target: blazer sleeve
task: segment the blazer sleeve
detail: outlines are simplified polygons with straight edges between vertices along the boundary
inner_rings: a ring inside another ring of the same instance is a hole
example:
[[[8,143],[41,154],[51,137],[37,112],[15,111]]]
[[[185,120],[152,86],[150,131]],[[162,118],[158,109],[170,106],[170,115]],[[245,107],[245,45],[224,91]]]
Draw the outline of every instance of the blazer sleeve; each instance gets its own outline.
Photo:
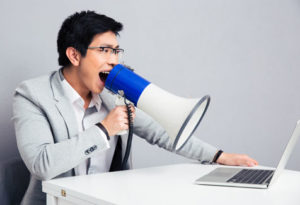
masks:
[[[97,151],[107,149],[107,145],[104,139],[101,135],[101,131],[97,126],[93,126],[83,132],[59,142],[55,142],[50,124],[48,121],[46,113],[39,107],[35,100],[29,98],[23,94],[16,92],[13,99],[13,119],[18,148],[22,158],[32,175],[38,179],[43,180],[51,179],[70,170],[88,158],[92,157]]]
[[[143,138],[151,144],[155,144],[162,148],[163,148],[169,151],[173,151],[172,148],[173,143],[165,130],[154,120],[148,115],[142,111],[136,108],[136,117],[134,121],[134,133],[139,136]],[[214,157],[218,150],[217,148],[209,144],[202,141],[194,136],[192,136],[183,147],[175,152],[178,154],[188,158],[197,160],[202,161],[212,161]]]

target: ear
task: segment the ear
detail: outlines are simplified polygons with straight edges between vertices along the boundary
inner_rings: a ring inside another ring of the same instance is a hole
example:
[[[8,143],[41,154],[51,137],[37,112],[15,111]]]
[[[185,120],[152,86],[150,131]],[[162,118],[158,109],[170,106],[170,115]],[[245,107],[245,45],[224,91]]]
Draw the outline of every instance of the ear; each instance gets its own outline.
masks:
[[[81,57],[80,53],[74,48],[72,47],[68,47],[66,50],[66,54],[68,58],[74,67],[75,66],[79,66],[80,61]]]

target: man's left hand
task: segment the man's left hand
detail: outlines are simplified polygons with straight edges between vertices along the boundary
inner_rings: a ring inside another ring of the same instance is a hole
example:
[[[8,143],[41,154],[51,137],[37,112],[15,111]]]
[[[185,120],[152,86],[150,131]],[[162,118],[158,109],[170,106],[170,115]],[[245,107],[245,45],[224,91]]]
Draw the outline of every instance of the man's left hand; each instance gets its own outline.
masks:
[[[244,154],[235,154],[227,153],[223,152],[220,156],[216,162],[220,164],[226,165],[237,166],[249,166],[249,167],[258,165],[258,162],[255,160]]]

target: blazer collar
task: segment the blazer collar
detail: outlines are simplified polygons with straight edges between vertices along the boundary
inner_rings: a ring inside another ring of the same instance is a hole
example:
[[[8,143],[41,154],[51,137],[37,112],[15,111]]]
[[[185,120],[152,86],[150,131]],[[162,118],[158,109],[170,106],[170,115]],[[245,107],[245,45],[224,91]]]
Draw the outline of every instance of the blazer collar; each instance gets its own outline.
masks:
[[[54,99],[56,101],[55,105],[65,122],[65,123],[68,130],[69,139],[77,134],[78,134],[78,127],[75,114],[72,108],[72,106],[70,102],[66,96],[65,96],[61,81],[60,73],[62,69],[59,70],[54,72],[50,81]]]

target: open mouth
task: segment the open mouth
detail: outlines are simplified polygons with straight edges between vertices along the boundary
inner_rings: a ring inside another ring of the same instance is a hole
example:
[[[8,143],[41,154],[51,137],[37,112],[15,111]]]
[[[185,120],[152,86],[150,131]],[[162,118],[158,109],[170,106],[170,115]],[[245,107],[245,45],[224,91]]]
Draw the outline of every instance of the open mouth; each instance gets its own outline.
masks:
[[[105,71],[104,72],[100,72],[99,75],[99,76],[101,80],[101,81],[105,83],[106,80],[109,74],[109,72]]]

